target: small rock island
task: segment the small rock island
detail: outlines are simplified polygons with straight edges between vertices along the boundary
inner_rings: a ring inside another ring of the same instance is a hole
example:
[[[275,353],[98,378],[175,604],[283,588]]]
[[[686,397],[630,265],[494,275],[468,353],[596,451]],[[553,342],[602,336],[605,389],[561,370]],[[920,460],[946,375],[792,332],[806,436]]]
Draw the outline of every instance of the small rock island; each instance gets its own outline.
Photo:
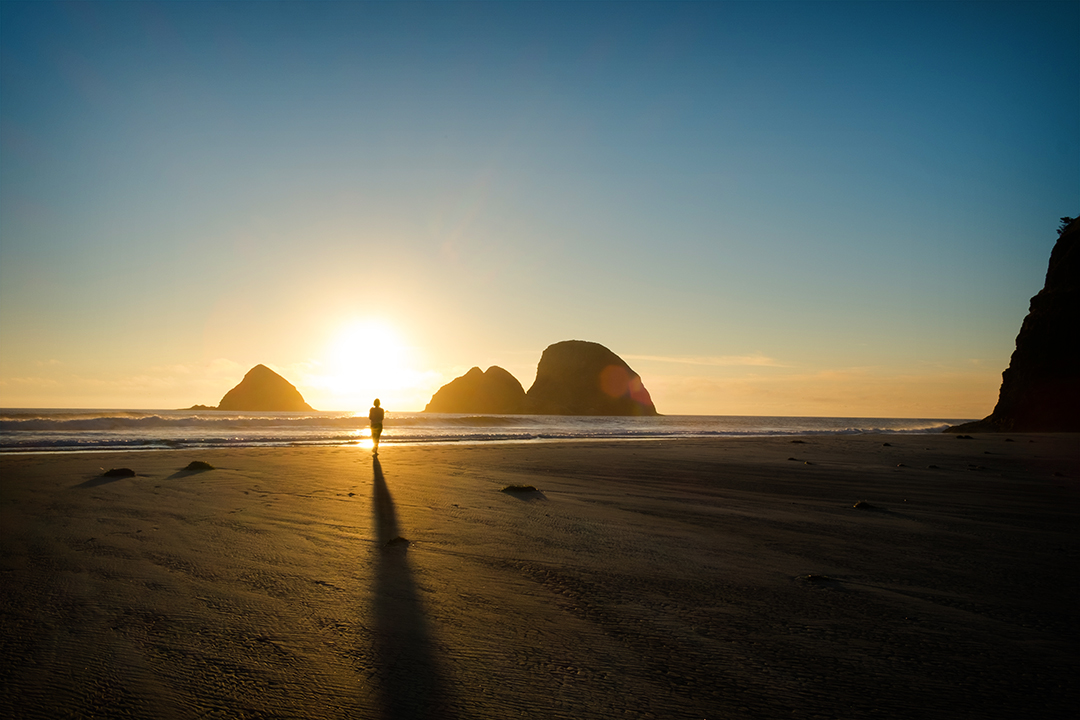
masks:
[[[247,411],[278,412],[305,411],[313,411],[312,407],[306,403],[298,390],[282,376],[261,364],[251,369],[239,384],[227,392],[216,408],[202,405],[194,405],[190,410]]]

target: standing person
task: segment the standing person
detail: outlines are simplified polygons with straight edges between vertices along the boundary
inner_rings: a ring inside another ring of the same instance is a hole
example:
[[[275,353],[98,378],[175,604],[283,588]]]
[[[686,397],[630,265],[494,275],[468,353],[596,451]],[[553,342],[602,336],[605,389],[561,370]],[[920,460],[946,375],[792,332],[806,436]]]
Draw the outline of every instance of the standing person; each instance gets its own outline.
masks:
[[[380,399],[375,399],[372,407],[369,411],[369,416],[371,435],[373,442],[373,454],[377,456],[379,441],[382,431],[384,413],[384,409],[380,407]]]

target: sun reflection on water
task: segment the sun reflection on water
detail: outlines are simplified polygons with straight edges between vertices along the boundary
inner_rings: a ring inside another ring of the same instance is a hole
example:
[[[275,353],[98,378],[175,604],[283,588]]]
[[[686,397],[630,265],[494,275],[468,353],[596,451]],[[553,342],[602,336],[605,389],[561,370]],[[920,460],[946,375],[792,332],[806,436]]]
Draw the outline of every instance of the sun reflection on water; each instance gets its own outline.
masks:
[[[371,450],[374,446],[371,436],[371,432],[370,428],[362,428],[350,432],[349,434],[355,438],[355,441],[351,444],[363,449]]]

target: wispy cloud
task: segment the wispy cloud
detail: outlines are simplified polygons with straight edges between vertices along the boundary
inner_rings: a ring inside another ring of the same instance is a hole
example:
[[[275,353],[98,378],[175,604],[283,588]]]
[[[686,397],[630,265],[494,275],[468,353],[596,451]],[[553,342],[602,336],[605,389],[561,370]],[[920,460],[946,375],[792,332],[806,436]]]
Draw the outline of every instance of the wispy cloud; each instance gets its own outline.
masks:
[[[624,359],[705,366],[747,366],[770,367],[792,367],[776,359],[759,354],[752,355],[710,356],[665,356],[643,355],[624,355]]]
[[[149,369],[150,373],[155,375],[206,378],[230,377],[236,375],[241,377],[250,368],[230,359],[224,358],[217,358],[207,362],[184,364],[177,364],[162,366],[154,366]]]
[[[22,377],[13,377],[0,379],[0,388],[15,387],[57,387],[59,384],[55,379],[29,376]]]

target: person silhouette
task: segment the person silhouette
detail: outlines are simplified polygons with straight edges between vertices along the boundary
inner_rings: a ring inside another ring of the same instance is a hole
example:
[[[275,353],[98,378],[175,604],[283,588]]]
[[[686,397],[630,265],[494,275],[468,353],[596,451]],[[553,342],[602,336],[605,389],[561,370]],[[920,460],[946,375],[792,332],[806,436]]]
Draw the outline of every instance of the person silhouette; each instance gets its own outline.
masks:
[[[380,405],[380,400],[376,398],[374,401],[373,406],[369,411],[369,418],[372,441],[373,441],[373,454],[378,456],[378,446],[383,427],[384,410]]]

